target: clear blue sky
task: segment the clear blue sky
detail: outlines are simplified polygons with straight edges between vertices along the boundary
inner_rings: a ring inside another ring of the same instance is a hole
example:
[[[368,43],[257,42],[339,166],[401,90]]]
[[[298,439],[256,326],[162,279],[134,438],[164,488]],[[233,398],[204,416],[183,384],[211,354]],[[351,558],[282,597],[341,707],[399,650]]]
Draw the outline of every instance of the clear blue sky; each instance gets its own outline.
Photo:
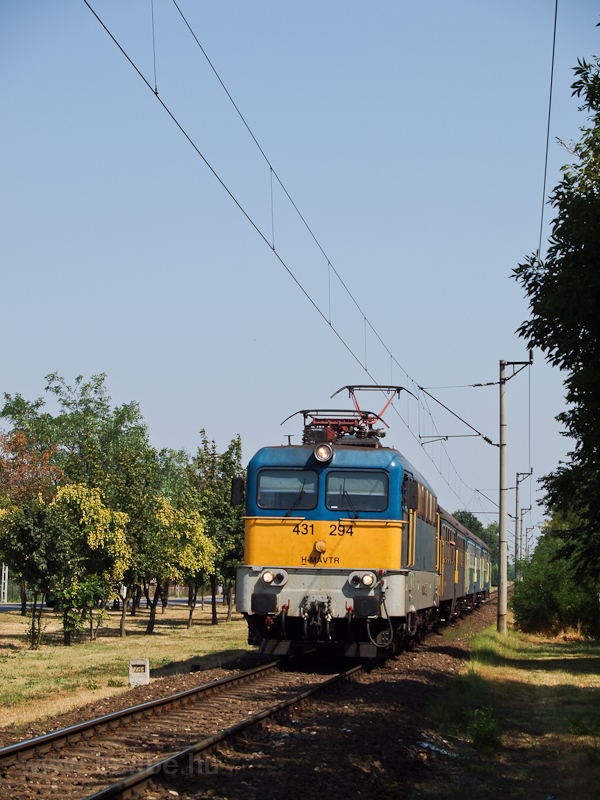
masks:
[[[4,0],[0,5],[0,145],[1,171],[0,246],[3,353],[0,390],[34,399],[43,393],[45,375],[55,370],[69,381],[105,371],[114,402],[139,401],[155,446],[196,449],[202,427],[222,446],[240,432],[246,460],[262,445],[301,440],[299,418],[280,427],[281,420],[300,408],[329,406],[329,396],[342,385],[370,380],[283,269],[81,0]],[[499,359],[523,360],[528,356],[515,330],[528,314],[521,290],[509,276],[513,267],[538,245],[555,0],[475,2],[382,0],[177,2],[291,195],[368,319],[409,376],[423,387],[443,387],[497,380]],[[154,0],[157,86],[163,100],[267,238],[272,236],[270,171],[170,0]],[[431,420],[415,401],[398,404],[411,429],[392,411],[388,442],[404,452],[429,479],[446,509],[494,510],[473,491],[478,489],[497,502],[498,450],[473,437],[420,448],[417,438],[433,432]],[[320,308],[364,364],[365,322],[334,276],[329,290],[327,262],[274,184],[274,246]],[[559,2],[548,190],[556,183],[568,155],[555,141],[575,139],[584,120],[569,89],[576,60],[599,51],[598,4],[590,0]],[[554,418],[563,408],[562,379],[536,352],[531,377],[531,463],[536,478],[554,468],[569,448]],[[150,0],[89,0],[114,35],[154,87]],[[528,372],[508,384],[509,477],[529,469]],[[431,390],[492,440],[498,441],[498,390],[494,388]],[[379,383],[392,381],[414,387],[367,328],[366,366]],[[429,401],[437,430],[443,435],[469,432]],[[540,522],[542,511],[535,507],[528,524]]]

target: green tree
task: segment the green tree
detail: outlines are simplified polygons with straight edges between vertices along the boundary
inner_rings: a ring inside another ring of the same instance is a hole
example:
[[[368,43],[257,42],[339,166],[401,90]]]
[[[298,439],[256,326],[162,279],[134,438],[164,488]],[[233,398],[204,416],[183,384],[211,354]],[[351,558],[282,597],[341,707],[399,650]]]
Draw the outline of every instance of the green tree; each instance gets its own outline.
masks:
[[[231,599],[236,565],[243,561],[244,531],[243,508],[231,506],[231,482],[233,477],[244,475],[241,460],[241,438],[237,436],[223,453],[218,453],[215,442],[209,440],[204,429],[201,432],[202,442],[193,461],[193,481],[199,495],[201,513],[205,521],[206,531],[216,548],[214,563],[214,570],[210,573],[212,598],[212,624],[217,624],[218,620],[216,608],[216,585],[223,581],[225,596],[228,606],[228,620],[231,619]]]
[[[126,535],[133,556],[124,578],[126,590],[122,598],[121,636],[125,635],[125,618],[127,598],[134,594],[135,586],[144,579],[138,563],[139,541],[149,527],[153,527],[155,510],[165,481],[163,474],[169,472],[156,450],[149,445],[147,429],[138,406],[133,402],[112,408],[104,374],[94,376],[87,382],[79,375],[71,387],[63,378],[54,373],[46,377],[46,391],[57,399],[59,413],[53,416],[45,410],[45,400],[27,401],[19,394],[12,396],[5,393],[5,404],[0,415],[10,420],[14,427],[14,435],[26,436],[29,440],[41,442],[61,468],[67,481],[99,489],[108,506],[128,516]]]
[[[563,168],[563,176],[550,197],[550,202],[556,211],[546,259],[542,261],[539,254],[531,255],[514,270],[514,277],[524,288],[529,301],[531,316],[519,329],[519,334],[526,339],[529,347],[540,347],[549,362],[563,371],[568,409],[556,418],[565,425],[565,435],[574,439],[575,446],[568,456],[569,460],[541,480],[546,492],[544,502],[549,512],[571,513],[572,527],[565,527],[560,534],[563,544],[556,552],[568,559],[581,575],[596,578],[600,573],[600,387],[600,314],[600,175],[600,61],[595,56],[591,62],[579,61],[575,71],[576,79],[572,86],[573,94],[583,99],[581,109],[588,113],[588,124],[581,128],[581,140],[567,148],[573,157],[573,162]]]
[[[29,591],[33,594],[33,606],[29,632],[31,647],[35,648],[39,645],[41,637],[41,618],[43,606],[43,597],[50,589],[52,577],[49,562],[49,552],[52,548],[52,541],[46,522],[46,505],[36,497],[28,497],[21,505],[10,508],[0,508],[0,553],[1,559],[17,577],[23,588],[27,586]],[[27,615],[26,603],[23,616]],[[38,607],[38,597],[41,601]]]
[[[205,533],[203,520],[197,508],[190,506],[186,508],[177,508],[165,498],[158,498],[155,506],[152,523],[145,531],[139,542],[139,547],[137,555],[139,567],[147,584],[154,583],[155,590],[150,609],[150,617],[146,631],[147,635],[153,633],[155,624],[156,610],[162,587],[167,580],[184,581],[189,574],[195,574],[202,571],[213,572],[216,547]]]
[[[478,537],[483,539],[484,527],[480,520],[471,512],[464,510],[458,510],[453,513],[453,516],[470,531]]]
[[[26,401],[19,393],[14,396],[4,394],[5,402],[0,415],[11,422],[15,431],[21,431],[38,443],[41,448],[57,450],[53,459],[62,470],[68,482],[80,483],[99,488],[108,496],[113,474],[118,468],[121,455],[125,449],[138,449],[147,443],[147,429],[137,403],[132,402],[112,408],[105,384],[106,374],[94,375],[88,382],[78,375],[73,386],[69,386],[62,377],[53,372],[46,377],[46,392],[55,396],[60,412],[54,416],[44,410],[45,400]]]
[[[598,602],[596,588],[593,580],[577,578],[574,561],[563,556],[561,542],[563,531],[575,528],[578,524],[571,513],[567,516],[557,513],[546,523],[532,556],[521,563],[522,581],[515,583],[515,592],[511,602],[517,626],[525,632],[555,634],[565,629],[576,628],[586,633],[595,634],[597,627]]]
[[[71,636],[81,629],[82,620],[89,619],[91,639],[95,637],[94,612],[99,600],[105,601],[115,597],[131,558],[131,551],[125,535],[126,515],[109,508],[103,503],[99,489],[90,489],[83,484],[69,484],[59,488],[55,497],[49,504],[40,495],[20,508],[2,510],[0,514],[0,548],[10,567],[23,575],[37,592],[52,592],[59,602],[63,616],[64,641],[67,645],[71,643]]]

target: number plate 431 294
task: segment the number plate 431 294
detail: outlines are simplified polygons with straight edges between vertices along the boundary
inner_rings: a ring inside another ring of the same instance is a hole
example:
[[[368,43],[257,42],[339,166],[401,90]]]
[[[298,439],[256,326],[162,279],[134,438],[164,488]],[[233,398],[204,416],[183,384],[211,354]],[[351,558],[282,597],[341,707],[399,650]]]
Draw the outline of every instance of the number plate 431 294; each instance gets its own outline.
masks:
[[[346,524],[339,522],[341,523],[330,523],[328,524],[330,536],[342,536],[347,535],[352,536],[354,532],[352,524]],[[310,535],[314,536],[315,532],[313,523],[302,522],[295,525],[293,529],[294,534],[306,536]]]

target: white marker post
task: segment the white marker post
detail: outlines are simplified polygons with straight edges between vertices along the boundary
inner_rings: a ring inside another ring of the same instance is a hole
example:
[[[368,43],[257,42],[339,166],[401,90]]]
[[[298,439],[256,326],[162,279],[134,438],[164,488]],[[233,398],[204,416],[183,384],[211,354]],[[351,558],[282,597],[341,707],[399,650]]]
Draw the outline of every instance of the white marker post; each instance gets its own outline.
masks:
[[[129,663],[129,681],[130,685],[145,685],[149,684],[149,659],[142,659],[131,659]]]

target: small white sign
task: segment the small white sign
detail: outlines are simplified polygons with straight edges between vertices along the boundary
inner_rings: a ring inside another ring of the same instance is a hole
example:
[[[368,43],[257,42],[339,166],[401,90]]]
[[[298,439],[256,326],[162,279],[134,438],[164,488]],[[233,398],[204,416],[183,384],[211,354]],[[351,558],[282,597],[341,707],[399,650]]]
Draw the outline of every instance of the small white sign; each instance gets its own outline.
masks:
[[[130,685],[144,685],[149,684],[149,659],[140,658],[142,659],[131,659],[129,663],[129,681]]]

